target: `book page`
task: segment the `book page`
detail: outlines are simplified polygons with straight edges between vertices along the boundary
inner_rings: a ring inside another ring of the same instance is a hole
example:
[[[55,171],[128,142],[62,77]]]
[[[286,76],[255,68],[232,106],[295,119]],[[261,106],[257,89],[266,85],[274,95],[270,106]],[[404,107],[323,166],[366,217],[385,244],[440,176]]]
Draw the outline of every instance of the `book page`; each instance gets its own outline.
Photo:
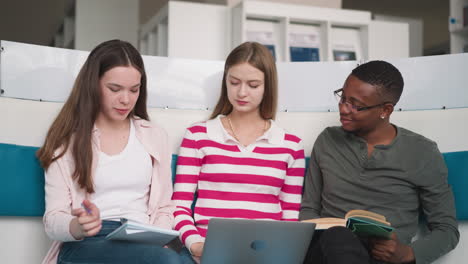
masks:
[[[320,230],[327,229],[331,227],[338,226],[346,226],[346,220],[341,218],[337,218],[330,217],[326,218],[320,218],[304,220],[301,222],[306,222],[315,223],[316,225],[316,230]]]
[[[351,210],[345,215],[345,219],[356,217],[363,218],[365,218],[373,220],[389,226],[391,225],[388,221],[387,223],[385,216],[369,211],[365,210]]]

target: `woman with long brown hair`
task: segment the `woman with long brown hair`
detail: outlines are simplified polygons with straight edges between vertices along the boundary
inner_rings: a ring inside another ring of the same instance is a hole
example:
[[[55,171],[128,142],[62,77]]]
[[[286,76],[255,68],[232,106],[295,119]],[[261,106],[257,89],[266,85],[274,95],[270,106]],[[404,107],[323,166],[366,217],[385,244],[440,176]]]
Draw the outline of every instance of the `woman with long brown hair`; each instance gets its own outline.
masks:
[[[43,147],[36,153],[45,171],[46,210],[44,216],[44,222],[46,233],[54,242],[43,263],[180,263],[180,257],[170,249],[152,245],[130,242],[106,240],[105,236],[120,226],[120,217],[168,229],[172,228],[174,207],[171,202],[172,186],[170,165],[171,161],[167,141],[167,134],[163,129],[149,122],[146,105],[147,92],[145,71],[142,57],[130,43],[118,40],[113,40],[102,43],[92,50],[77,76],[72,92],[49,130]]]
[[[175,221],[175,229],[181,231],[181,239],[196,261],[201,256],[209,220],[214,217],[298,221],[305,165],[304,152],[300,139],[281,128],[274,122],[277,103],[277,73],[274,58],[267,48],[256,42],[246,42],[235,48],[226,58],[220,98],[209,120],[194,125],[188,128],[180,148],[173,198],[176,202]],[[191,208],[196,192],[198,197],[193,213]]]

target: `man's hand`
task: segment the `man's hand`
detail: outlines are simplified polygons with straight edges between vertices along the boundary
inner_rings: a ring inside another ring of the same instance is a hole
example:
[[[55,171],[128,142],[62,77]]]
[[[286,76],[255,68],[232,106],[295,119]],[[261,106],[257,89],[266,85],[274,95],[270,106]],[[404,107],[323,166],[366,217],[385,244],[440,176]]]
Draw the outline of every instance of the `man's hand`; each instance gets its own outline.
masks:
[[[413,249],[410,246],[400,243],[395,233],[392,234],[390,239],[385,239],[373,238],[369,239],[371,246],[371,253],[373,257],[377,260],[393,263],[404,263],[411,262],[415,260]]]

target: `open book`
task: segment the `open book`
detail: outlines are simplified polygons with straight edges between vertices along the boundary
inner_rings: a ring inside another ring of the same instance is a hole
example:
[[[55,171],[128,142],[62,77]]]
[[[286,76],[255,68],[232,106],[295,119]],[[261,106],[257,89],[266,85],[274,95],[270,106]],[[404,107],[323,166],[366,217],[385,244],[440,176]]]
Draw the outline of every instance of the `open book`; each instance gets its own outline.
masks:
[[[391,234],[394,229],[384,216],[379,214],[364,210],[351,210],[346,214],[344,219],[340,218],[320,218],[314,219],[304,220],[304,222],[309,222],[316,223],[316,230],[327,229],[334,226],[343,226],[348,228],[358,235],[363,236],[372,236],[384,238],[390,238]]]
[[[121,220],[122,224],[121,226],[106,236],[106,239],[111,240],[121,240],[132,241],[142,243],[148,243],[163,246],[167,244],[179,236],[179,232],[178,231],[161,228],[146,224],[144,224],[122,218]]]

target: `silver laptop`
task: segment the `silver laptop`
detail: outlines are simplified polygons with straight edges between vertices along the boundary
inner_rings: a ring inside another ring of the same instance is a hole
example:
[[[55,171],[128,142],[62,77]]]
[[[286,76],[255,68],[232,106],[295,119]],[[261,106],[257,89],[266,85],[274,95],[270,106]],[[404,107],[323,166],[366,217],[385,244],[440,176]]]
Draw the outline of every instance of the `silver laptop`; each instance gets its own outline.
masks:
[[[315,229],[315,223],[276,221],[214,218],[209,221],[208,231],[201,260],[201,264],[265,264],[302,264],[307,251]]]

